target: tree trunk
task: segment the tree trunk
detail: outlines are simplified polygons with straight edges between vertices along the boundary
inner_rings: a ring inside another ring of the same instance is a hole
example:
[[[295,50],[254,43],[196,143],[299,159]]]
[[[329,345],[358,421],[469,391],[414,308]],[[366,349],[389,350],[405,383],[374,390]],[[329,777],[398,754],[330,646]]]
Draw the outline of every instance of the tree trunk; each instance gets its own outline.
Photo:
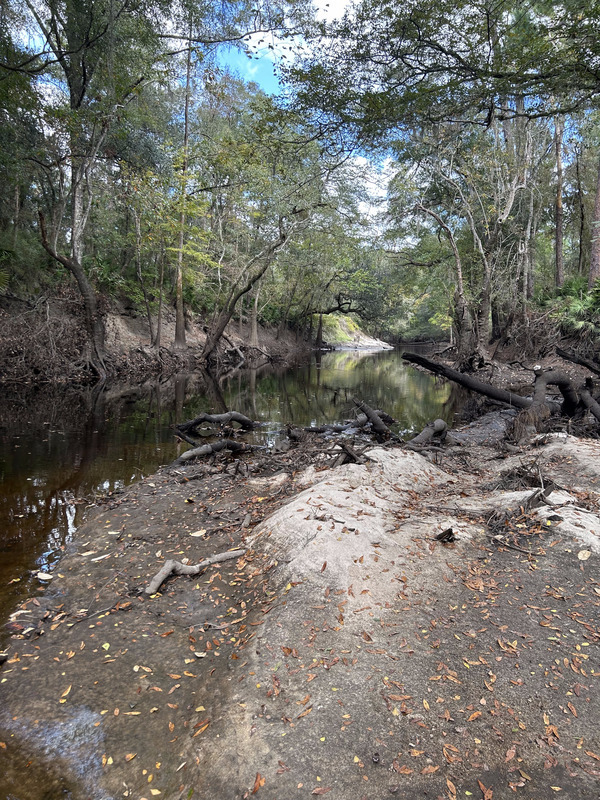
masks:
[[[600,276],[600,163],[599,161],[593,217],[591,223],[591,242],[590,265],[588,281],[588,288],[590,291]]]
[[[189,114],[192,54],[191,41],[188,41],[184,111],[184,129],[183,160],[181,174],[181,208],[179,224],[179,236],[177,258],[176,281],[176,313],[174,345],[175,349],[186,349],[185,317],[183,298],[183,255],[186,214],[186,206],[185,202],[187,189],[186,182],[188,167],[189,133]]]
[[[69,257],[63,256],[56,252],[48,240],[44,216],[39,212],[40,229],[43,247],[54,260],[61,264],[74,276],[84,303],[84,308],[86,331],[90,348],[90,365],[101,380],[107,377],[104,324],[98,308],[96,294],[81,264],[73,254]],[[72,253],[78,252],[80,248],[74,247]]]
[[[477,351],[488,346],[490,339],[491,292],[491,279],[487,265],[479,303],[477,311],[477,336],[476,349]]]
[[[584,255],[585,249],[584,245],[585,233],[585,207],[583,199],[583,193],[580,169],[580,155],[579,150],[576,150],[576,169],[577,193],[579,212],[579,227],[578,260],[578,274],[581,275],[584,273]]]
[[[249,343],[251,347],[258,348],[259,346],[258,331],[258,310],[260,291],[260,283],[258,283],[256,289],[254,301],[251,307],[251,326]]]
[[[323,347],[323,339],[322,335],[323,321],[323,313],[319,314],[319,319],[315,343],[315,348],[320,351]]]
[[[471,390],[508,405],[523,409],[531,406],[532,400],[502,389],[498,388],[446,366],[430,360],[417,354],[406,353],[401,356],[406,361],[417,364],[434,373],[447,378]]]
[[[456,275],[455,308],[454,319],[456,330],[456,342],[460,360],[469,355],[472,349],[472,326],[469,311],[464,292],[464,288],[462,264],[457,244],[452,231],[439,215],[434,211],[419,204],[414,208],[429,215],[437,222],[447,235],[454,256]]]
[[[563,134],[563,121],[558,115],[555,119],[555,148],[557,181],[556,188],[555,215],[555,287],[558,289],[562,288],[564,281],[563,233],[564,224],[563,203],[562,199],[563,191],[563,175],[562,156]]]
[[[292,227],[286,231],[280,227],[280,234],[278,240],[264,248],[261,252],[254,256],[246,266],[244,272],[249,272],[245,282],[240,286],[241,276],[231,289],[227,301],[209,330],[201,356],[201,358],[205,363],[210,357],[216,348],[221,337],[232,317],[239,299],[248,293],[267,271],[273,257],[285,244],[293,229]],[[260,264],[253,273],[251,269],[256,263]]]
[[[154,341],[154,335],[151,311],[148,295],[143,278],[141,266],[141,227],[139,215],[135,209],[134,211],[135,237],[135,256],[136,274],[143,294],[149,327],[150,344]]]

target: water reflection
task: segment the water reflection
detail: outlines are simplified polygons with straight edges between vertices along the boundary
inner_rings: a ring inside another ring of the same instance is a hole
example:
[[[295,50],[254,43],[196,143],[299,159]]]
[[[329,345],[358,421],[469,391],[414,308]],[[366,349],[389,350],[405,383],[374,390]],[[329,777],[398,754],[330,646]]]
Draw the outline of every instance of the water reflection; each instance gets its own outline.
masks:
[[[268,422],[267,430],[274,431],[288,423],[303,426],[339,422],[350,417],[354,412],[353,397],[357,396],[373,407],[384,409],[398,420],[398,431],[403,434],[418,429],[435,417],[441,417],[450,422],[456,409],[453,400],[452,386],[406,366],[397,352],[373,352],[342,351],[320,354],[311,363],[293,370],[253,370],[225,381],[223,388],[226,405],[250,416]]]
[[[243,372],[220,381],[198,374],[177,376],[166,382],[152,382],[136,387],[106,387],[70,394],[62,387],[7,393],[0,400],[0,625],[19,600],[40,588],[35,573],[52,570],[76,526],[83,499],[111,493],[173,461],[187,445],[176,444],[171,426],[205,411],[219,413],[232,408],[267,424],[253,435],[263,442],[275,442],[286,424],[314,425],[344,421],[354,413],[352,398],[356,395],[374,407],[382,408],[397,419],[400,434],[417,429],[438,416],[450,421],[456,409],[456,396],[449,385],[403,364],[398,351],[371,353],[344,351],[321,354],[305,365],[290,370],[267,367]],[[4,631],[0,628],[0,648]]]

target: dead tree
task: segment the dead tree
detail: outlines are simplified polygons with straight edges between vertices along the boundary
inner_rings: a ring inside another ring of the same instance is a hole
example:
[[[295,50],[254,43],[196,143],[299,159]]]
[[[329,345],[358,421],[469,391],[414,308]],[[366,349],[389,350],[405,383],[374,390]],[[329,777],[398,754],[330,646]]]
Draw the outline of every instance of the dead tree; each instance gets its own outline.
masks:
[[[428,370],[498,402],[521,410],[515,421],[515,430],[523,431],[532,424],[537,430],[542,422],[557,413],[569,418],[577,417],[589,410],[593,416],[600,420],[600,405],[593,396],[593,385],[590,378],[583,387],[575,388],[569,376],[559,370],[534,368],[535,382],[531,397],[524,397],[463,374],[451,368],[415,354],[404,354],[403,358],[407,361],[417,364]],[[557,403],[547,397],[548,386],[557,386],[562,396],[562,403]]]
[[[528,408],[532,402],[531,398],[526,398],[506,390],[501,389],[490,384],[467,375],[449,367],[416,354],[406,353],[401,356],[407,361],[418,365],[436,374],[448,379],[489,398],[516,408]]]

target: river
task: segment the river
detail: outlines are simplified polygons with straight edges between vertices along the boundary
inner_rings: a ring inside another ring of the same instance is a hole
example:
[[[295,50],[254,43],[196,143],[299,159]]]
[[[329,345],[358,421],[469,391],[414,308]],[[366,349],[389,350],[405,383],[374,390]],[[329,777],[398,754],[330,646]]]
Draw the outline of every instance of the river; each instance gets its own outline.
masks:
[[[174,459],[187,445],[176,443],[171,426],[207,410],[217,414],[231,408],[266,424],[252,435],[257,443],[272,444],[282,435],[286,423],[304,426],[343,421],[353,414],[352,398],[357,395],[373,407],[384,409],[398,420],[395,430],[402,434],[418,430],[438,416],[450,422],[457,409],[457,393],[447,384],[407,366],[398,350],[373,352],[339,351],[319,355],[303,366],[286,369],[267,368],[244,371],[206,387],[193,375],[182,375],[165,382],[152,382],[136,387],[113,387],[73,392],[62,386],[22,387],[1,393],[0,403],[0,650],[10,634],[4,625],[19,601],[44,590],[37,573],[51,573],[77,526],[82,511],[94,498],[116,492]]]

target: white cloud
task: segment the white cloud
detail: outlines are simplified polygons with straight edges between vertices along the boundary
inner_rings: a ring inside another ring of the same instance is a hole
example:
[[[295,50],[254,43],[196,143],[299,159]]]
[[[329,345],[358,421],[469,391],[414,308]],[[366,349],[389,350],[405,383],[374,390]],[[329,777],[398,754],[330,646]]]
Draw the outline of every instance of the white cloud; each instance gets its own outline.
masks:
[[[327,0],[315,0],[314,5],[317,11],[317,19],[329,22],[342,17],[345,11],[351,4],[351,0]]]

